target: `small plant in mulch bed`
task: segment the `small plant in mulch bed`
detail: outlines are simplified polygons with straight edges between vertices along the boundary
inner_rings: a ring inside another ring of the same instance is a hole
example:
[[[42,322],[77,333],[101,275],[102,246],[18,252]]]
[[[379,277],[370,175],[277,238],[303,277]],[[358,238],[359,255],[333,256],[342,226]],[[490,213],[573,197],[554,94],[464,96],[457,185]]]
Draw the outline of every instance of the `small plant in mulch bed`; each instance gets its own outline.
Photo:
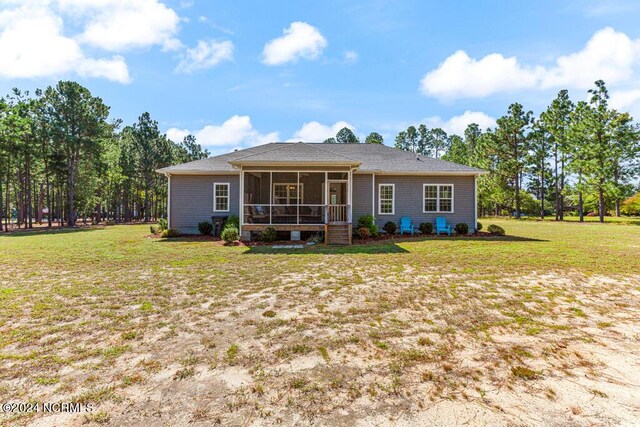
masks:
[[[457,225],[456,223],[455,230],[457,235],[464,235],[468,234],[469,228],[467,224],[465,223],[458,223]]]
[[[376,237],[378,234],[378,229],[375,224],[375,220],[373,215],[365,215],[358,218],[357,227],[358,230],[362,228],[367,228],[369,231],[369,236]]]
[[[166,229],[162,231],[161,237],[166,238],[170,238],[179,237],[180,235],[179,229],[171,228],[170,229]]]
[[[262,231],[260,235],[260,239],[264,242],[272,242],[276,240],[277,234],[276,230],[272,227],[267,227]]]
[[[495,234],[500,236],[504,236],[505,234],[505,230],[501,227],[497,225],[493,224],[492,224],[488,226],[487,231],[492,234]]]
[[[392,235],[396,232],[397,228],[397,226],[393,221],[389,221],[385,223],[383,227],[384,230],[387,234]]]
[[[478,232],[482,230],[483,228],[483,224],[479,222],[477,222],[476,232]]]
[[[166,230],[168,227],[168,223],[167,219],[163,218],[159,218],[158,221],[157,225],[158,225],[161,231],[164,230]]]
[[[238,229],[234,227],[227,227],[222,231],[221,238],[227,243],[231,243],[236,241],[240,238],[239,237]]]
[[[428,222],[424,222],[419,224],[419,228],[420,232],[424,235],[429,235],[433,233],[433,224]]]
[[[159,226],[154,224],[155,225],[150,225],[150,232],[155,235],[159,235],[162,231],[162,230]]]
[[[359,238],[364,239],[371,237],[371,233],[369,228],[365,227],[361,227],[357,229],[357,234]]]
[[[198,228],[199,232],[203,235],[211,235],[211,234],[213,230],[213,224],[207,221],[203,221],[198,223]]]
[[[223,229],[225,229],[229,227],[234,227],[239,230],[239,217],[236,215],[230,215],[225,221],[223,225]]]

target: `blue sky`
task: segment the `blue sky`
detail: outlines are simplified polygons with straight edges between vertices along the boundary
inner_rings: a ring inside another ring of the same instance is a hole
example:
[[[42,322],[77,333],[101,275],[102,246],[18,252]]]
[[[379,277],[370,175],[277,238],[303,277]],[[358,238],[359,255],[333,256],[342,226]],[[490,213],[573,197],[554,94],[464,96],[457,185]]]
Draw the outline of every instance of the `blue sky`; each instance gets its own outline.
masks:
[[[131,124],[143,111],[149,111],[173,140],[191,132],[215,154],[274,140],[322,140],[346,124],[362,136],[374,130],[383,134],[389,145],[399,130],[418,123],[443,127],[450,132],[460,132],[471,120],[490,127],[514,100],[539,113],[561,88],[568,88],[574,100],[584,99],[594,80],[602,77],[609,85],[613,106],[640,116],[640,2],[619,0],[597,1],[465,1],[452,2],[402,1],[228,2],[172,0],[0,0],[0,93],[7,93],[15,86],[26,89],[44,88],[60,79],[78,80],[112,107],[112,116]]]

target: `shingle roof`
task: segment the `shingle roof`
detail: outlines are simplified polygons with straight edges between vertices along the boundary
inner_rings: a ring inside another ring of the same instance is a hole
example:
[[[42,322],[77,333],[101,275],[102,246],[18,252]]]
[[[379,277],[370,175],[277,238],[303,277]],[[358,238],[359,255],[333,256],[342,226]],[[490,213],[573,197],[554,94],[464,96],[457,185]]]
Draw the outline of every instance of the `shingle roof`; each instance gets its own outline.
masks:
[[[276,143],[270,144],[276,148],[258,152],[247,153],[246,155],[236,158],[231,162],[236,164],[255,162],[265,163],[272,162],[290,162],[301,163],[308,162],[339,163],[358,164],[361,162],[354,158],[338,153],[334,150],[324,149],[321,144],[305,143]]]
[[[159,169],[159,173],[187,174],[192,173],[226,173],[239,171],[234,165],[239,165],[249,163],[326,163],[352,164],[358,167],[359,172],[400,173],[452,173],[475,174],[484,173],[481,169],[403,151],[383,145],[375,144],[334,144],[312,143],[270,143],[267,144],[191,162]]]

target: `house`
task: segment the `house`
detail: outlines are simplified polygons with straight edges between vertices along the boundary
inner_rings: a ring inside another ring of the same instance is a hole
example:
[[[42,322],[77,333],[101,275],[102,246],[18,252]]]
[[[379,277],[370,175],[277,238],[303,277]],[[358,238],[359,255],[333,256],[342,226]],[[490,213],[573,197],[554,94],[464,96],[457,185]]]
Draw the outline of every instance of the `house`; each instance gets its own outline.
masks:
[[[271,227],[295,240],[310,233],[326,232],[328,243],[349,243],[353,224],[363,215],[373,215],[377,226],[381,229],[387,221],[399,222],[400,217],[409,215],[416,226],[422,222],[434,222],[437,216],[444,216],[449,224],[467,223],[470,230],[475,229],[477,221],[476,177],[485,172],[480,169],[428,157],[378,144],[329,144],[328,143],[271,143],[157,170],[168,177],[168,226],[186,232],[197,232],[197,224],[214,216],[238,215],[240,219],[240,234],[242,239],[250,239],[252,234]]]

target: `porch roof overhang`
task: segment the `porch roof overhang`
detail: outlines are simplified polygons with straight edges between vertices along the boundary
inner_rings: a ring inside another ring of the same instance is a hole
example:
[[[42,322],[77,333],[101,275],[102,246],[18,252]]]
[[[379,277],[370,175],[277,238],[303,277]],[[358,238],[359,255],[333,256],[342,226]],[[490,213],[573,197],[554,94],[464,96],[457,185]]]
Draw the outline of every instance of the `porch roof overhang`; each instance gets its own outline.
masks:
[[[361,162],[357,161],[346,161],[342,162],[330,161],[257,161],[230,161],[229,163],[235,168],[240,168],[244,166],[258,166],[267,169],[271,166],[278,167],[286,166],[287,167],[294,167],[304,169],[305,166],[324,166],[354,168],[360,166]]]
[[[482,170],[470,171],[435,171],[431,172],[419,171],[406,171],[384,170],[361,169],[353,172],[359,175],[368,174],[372,174],[384,176],[385,175],[414,176],[474,176],[485,175],[490,172]]]

